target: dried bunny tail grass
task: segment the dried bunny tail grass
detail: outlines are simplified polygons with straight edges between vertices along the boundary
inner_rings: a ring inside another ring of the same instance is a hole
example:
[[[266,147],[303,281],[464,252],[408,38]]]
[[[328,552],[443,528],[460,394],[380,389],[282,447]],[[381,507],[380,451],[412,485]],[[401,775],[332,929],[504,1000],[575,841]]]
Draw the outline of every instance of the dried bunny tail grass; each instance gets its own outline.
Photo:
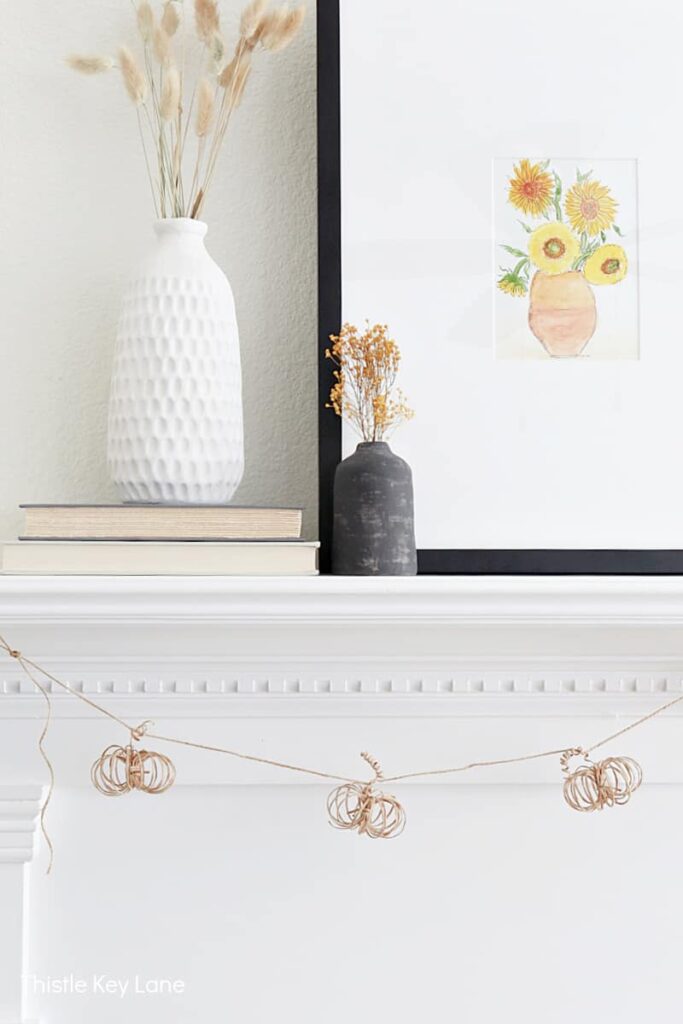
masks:
[[[168,65],[172,59],[171,42],[170,37],[160,25],[154,28],[153,37],[153,47],[155,56],[161,65]]]
[[[276,50],[281,50],[289,46],[299,32],[305,19],[306,11],[305,6],[301,4],[288,12],[278,46],[276,46]]]
[[[222,71],[218,79],[219,84],[225,89],[230,89],[230,100],[232,108],[238,106],[241,101],[251,70],[251,53],[247,50],[237,55],[233,59]]]
[[[84,74],[92,75],[102,73],[111,70],[114,66],[114,62],[110,57],[75,55],[71,55],[66,58],[66,62],[70,68]]]
[[[142,1],[137,8],[137,19],[138,29],[141,37],[145,43],[149,42],[152,36],[154,29],[154,16],[151,5],[145,0]]]
[[[229,87],[233,79],[238,60],[235,56],[222,70],[218,76],[218,84],[225,89]]]
[[[222,36],[217,32],[212,38],[209,48],[215,72],[222,67],[225,56],[225,44]]]
[[[126,90],[133,103],[137,106],[141,105],[145,100],[147,92],[147,83],[144,75],[137,63],[131,51],[126,47],[119,48],[119,61],[123,79]]]
[[[257,34],[259,42],[267,49],[273,49],[283,29],[285,20],[289,12],[285,6],[276,8],[276,9],[265,14],[260,23]]]
[[[245,90],[247,82],[251,73],[251,63],[247,60],[240,61],[236,70],[232,84],[232,104],[235,109],[241,103]]]
[[[170,37],[174,36],[177,31],[180,24],[180,18],[173,0],[168,0],[164,5],[161,21],[161,25],[166,34]]]
[[[202,78],[198,86],[197,103],[196,133],[199,138],[203,138],[208,134],[213,120],[214,112],[214,87],[208,79]]]
[[[162,89],[160,103],[160,115],[163,121],[172,121],[178,114],[180,105],[181,89],[180,75],[177,67],[171,66],[165,74]]]
[[[258,33],[262,23],[262,19],[267,6],[267,0],[251,0],[247,7],[243,10],[240,21],[240,34],[244,39],[249,40]]]
[[[304,5],[300,5],[292,9],[282,6],[264,17],[259,33],[259,40],[264,48],[272,52],[277,52],[286,48],[298,33],[305,18],[305,9]]]
[[[213,36],[219,31],[220,25],[217,3],[216,0],[195,0],[195,18],[197,34],[200,40],[209,45]]]
[[[250,62],[250,55],[248,51],[240,52],[238,48],[238,52],[233,58],[223,69],[218,76],[218,83],[222,88],[227,89],[232,86],[237,71],[241,64]]]

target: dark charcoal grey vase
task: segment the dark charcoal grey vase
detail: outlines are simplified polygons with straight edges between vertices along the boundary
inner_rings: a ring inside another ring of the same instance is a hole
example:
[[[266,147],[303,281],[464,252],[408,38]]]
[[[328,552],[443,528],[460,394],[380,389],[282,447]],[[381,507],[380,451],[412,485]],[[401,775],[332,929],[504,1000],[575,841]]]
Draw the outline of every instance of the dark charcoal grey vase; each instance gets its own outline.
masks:
[[[333,574],[361,576],[416,575],[417,561],[415,540],[412,474],[408,463],[393,453],[387,442],[363,442],[358,445],[355,452],[337,466],[334,485],[334,511],[332,557]]]

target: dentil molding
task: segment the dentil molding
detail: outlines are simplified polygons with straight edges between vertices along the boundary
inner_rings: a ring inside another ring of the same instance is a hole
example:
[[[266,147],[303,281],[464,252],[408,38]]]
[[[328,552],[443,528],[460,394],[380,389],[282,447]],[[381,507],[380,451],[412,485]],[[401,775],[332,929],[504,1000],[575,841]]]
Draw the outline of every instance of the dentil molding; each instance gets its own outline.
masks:
[[[420,577],[412,579],[161,577],[0,577],[0,630],[9,642],[78,690],[90,695],[128,721],[154,718],[158,731],[271,756],[354,773],[358,745],[378,746],[396,769],[432,761],[437,765],[490,753],[587,742],[683,691],[683,582],[676,578]],[[0,727],[8,725],[6,743],[0,745],[0,767],[11,781],[43,780],[35,749],[36,727],[44,711],[43,699],[11,660],[0,658]],[[100,747],[126,738],[81,703],[56,691],[54,698],[55,723],[49,741],[63,782],[86,785],[87,768]],[[236,762],[177,751],[180,782],[289,782],[298,780]],[[673,744],[658,742],[673,729],[679,731],[676,708],[658,723],[639,731],[632,747],[653,746],[652,777],[664,782],[683,778]],[[543,767],[530,771],[490,772],[472,782],[544,781]]]

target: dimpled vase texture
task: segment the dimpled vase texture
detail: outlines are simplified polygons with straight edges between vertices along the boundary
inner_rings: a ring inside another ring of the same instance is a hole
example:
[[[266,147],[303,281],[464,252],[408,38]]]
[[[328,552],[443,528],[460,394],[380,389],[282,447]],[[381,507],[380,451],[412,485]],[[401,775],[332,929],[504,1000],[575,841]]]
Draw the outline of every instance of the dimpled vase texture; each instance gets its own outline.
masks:
[[[409,465],[392,451],[386,442],[361,442],[353,454],[338,464],[335,472],[332,556],[333,574],[359,576],[382,576],[415,575],[417,571],[412,474]]]
[[[241,374],[238,331],[231,285],[204,248],[205,224],[189,219],[168,219],[155,223],[156,242],[126,291],[118,333],[109,407],[108,462],[110,475],[124,501],[171,503],[220,503],[229,501],[242,478],[244,463]]]

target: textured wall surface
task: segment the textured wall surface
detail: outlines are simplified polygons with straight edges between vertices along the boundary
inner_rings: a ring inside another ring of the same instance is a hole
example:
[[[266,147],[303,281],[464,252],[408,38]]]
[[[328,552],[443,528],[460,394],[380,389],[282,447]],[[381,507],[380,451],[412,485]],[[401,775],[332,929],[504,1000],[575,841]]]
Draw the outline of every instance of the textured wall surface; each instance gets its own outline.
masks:
[[[111,52],[118,43],[135,41],[128,0],[66,0],[56,5],[25,0],[3,6],[3,29],[0,35],[0,140],[0,238],[0,540],[15,535],[20,525],[19,502],[116,501],[105,467],[106,410],[116,324],[126,277],[147,242],[153,217],[132,108],[115,73],[90,80],[76,75],[63,65],[68,52]],[[305,505],[307,536],[316,536],[316,325],[315,54],[315,7],[311,3],[304,33],[287,52],[260,60],[244,102],[233,124],[206,211],[208,249],[232,281],[241,331],[245,402],[246,472],[235,501]],[[232,42],[241,0],[222,0],[225,35]]]

